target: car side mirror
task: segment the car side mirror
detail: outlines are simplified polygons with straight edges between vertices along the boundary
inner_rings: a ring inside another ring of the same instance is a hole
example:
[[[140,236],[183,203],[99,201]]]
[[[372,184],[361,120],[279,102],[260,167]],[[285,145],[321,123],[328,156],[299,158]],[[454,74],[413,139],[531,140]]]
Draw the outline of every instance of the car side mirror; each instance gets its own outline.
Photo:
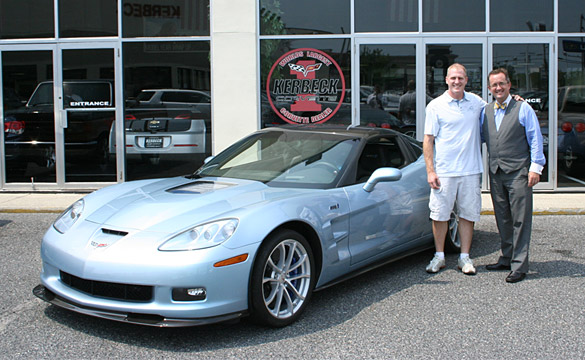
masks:
[[[400,180],[402,176],[401,170],[395,168],[386,167],[380,168],[374,171],[365,184],[363,188],[366,192],[370,192],[373,190],[377,183],[381,182],[385,182],[396,181]]]
[[[206,164],[214,158],[214,156],[210,156],[206,158],[205,158],[203,162],[203,164]]]

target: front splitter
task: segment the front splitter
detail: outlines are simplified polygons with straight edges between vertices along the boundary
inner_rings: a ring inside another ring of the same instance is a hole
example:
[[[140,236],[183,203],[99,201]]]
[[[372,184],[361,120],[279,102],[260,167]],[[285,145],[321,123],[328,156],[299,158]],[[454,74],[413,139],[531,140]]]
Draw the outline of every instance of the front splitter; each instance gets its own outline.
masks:
[[[247,312],[238,312],[214,317],[204,318],[168,318],[158,315],[149,314],[127,313],[110,311],[83,306],[70,301],[59,296],[48,289],[43,285],[37,285],[33,290],[33,294],[37,297],[56,306],[79,313],[83,314],[115,321],[157,327],[181,327],[198,326],[224,322],[235,320],[245,316]]]

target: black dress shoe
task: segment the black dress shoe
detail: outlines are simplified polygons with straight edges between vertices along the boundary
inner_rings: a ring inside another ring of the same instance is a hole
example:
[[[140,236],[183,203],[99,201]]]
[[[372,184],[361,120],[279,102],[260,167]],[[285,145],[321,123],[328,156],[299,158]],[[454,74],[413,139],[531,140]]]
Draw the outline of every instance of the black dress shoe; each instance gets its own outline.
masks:
[[[506,277],[505,281],[509,283],[516,283],[522,281],[526,276],[526,274],[525,273],[517,272],[512,272]]]
[[[505,265],[498,263],[494,264],[490,264],[486,265],[486,270],[492,271],[509,270],[507,271],[511,270],[511,266],[509,265]]]

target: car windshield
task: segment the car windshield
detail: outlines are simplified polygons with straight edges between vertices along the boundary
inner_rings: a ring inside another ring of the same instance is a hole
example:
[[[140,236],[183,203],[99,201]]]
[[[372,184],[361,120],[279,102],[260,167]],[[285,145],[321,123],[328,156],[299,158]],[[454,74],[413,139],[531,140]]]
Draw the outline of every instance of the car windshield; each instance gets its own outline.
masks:
[[[324,188],[332,187],[343,173],[348,164],[348,160],[359,142],[358,138],[342,135],[322,132],[284,131],[267,131],[255,134],[235,144],[201,167],[194,175],[202,177],[207,176],[244,179],[260,181],[272,186]]]
[[[53,105],[53,83],[41,83],[37,88],[33,94],[28,102],[27,106],[32,107],[42,105]]]
[[[144,91],[140,92],[136,98],[136,100],[141,101],[147,101],[151,99],[155,93],[154,91]]]

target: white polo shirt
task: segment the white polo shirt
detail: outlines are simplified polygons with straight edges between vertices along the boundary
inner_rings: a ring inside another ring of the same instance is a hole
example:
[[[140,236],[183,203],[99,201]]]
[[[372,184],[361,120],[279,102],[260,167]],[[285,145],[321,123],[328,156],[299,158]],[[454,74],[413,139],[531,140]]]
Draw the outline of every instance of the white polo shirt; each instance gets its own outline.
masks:
[[[424,131],[425,135],[432,135],[435,139],[435,157],[434,161],[436,174],[441,177],[451,177],[478,174],[483,172],[483,167],[481,153],[480,125],[482,110],[486,104],[480,97],[472,93],[465,92],[463,100],[455,100],[446,92],[429,103],[426,108],[425,124]]]

